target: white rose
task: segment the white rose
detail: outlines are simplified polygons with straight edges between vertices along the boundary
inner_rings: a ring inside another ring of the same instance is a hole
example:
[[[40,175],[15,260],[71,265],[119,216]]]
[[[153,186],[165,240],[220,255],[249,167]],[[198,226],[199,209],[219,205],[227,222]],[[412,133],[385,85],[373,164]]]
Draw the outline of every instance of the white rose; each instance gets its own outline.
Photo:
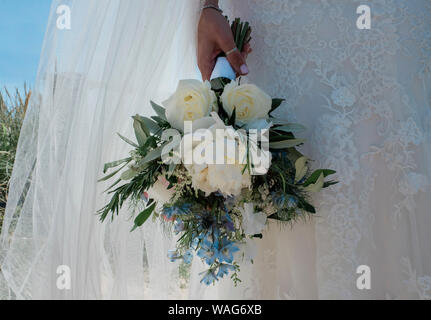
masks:
[[[247,170],[243,173],[244,165],[240,165],[208,165],[208,182],[214,189],[219,191],[225,195],[230,196],[237,196],[241,194],[242,189],[251,187],[251,178],[249,173]]]
[[[209,135],[202,141],[194,141],[190,144],[192,134],[187,134],[183,139],[182,145],[183,151],[183,163],[191,175],[194,188],[204,191],[207,195],[211,193],[219,191],[226,195],[233,196],[239,195],[244,188],[250,187],[251,183],[251,177],[247,169],[243,174],[247,152],[245,143],[239,133],[235,131],[232,127],[226,127],[217,115],[213,113],[213,125],[205,132]],[[217,164],[217,152],[221,152],[224,150],[216,150],[221,140],[223,140],[224,145],[227,146],[227,151],[222,159],[224,164]],[[208,154],[213,156],[209,158],[209,162],[204,158],[197,161],[198,157]],[[224,134],[216,129],[222,129]]]
[[[236,119],[241,122],[246,123],[256,119],[266,118],[271,110],[272,102],[271,97],[255,85],[253,84],[246,84],[238,85],[237,81],[233,81],[225,86],[221,99],[225,111],[230,115],[236,110]]]
[[[242,226],[245,234],[251,236],[259,234],[263,231],[266,226],[267,219],[267,215],[261,212],[254,212],[254,204],[250,203],[245,203],[243,208],[240,209],[242,216]]]
[[[167,119],[172,127],[184,131],[184,121],[194,121],[208,116],[213,111],[217,109],[217,101],[215,93],[211,89],[211,85],[208,81],[202,82],[198,80],[181,80],[178,85],[176,92],[167,100],[162,104],[165,106]]]
[[[155,184],[147,191],[149,198],[154,199],[158,204],[162,205],[170,201],[175,191],[175,189],[174,188],[168,189],[169,185],[169,183],[164,177],[160,176],[159,177]]]

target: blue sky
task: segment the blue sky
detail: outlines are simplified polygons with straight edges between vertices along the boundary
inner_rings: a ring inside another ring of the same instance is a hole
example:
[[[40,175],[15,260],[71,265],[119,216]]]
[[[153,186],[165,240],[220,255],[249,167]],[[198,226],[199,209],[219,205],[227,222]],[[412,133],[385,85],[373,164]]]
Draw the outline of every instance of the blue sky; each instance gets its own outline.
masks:
[[[9,90],[15,87],[22,88],[24,83],[32,85],[35,79],[37,71],[41,48],[48,18],[51,0],[0,0],[0,88],[6,86]]]

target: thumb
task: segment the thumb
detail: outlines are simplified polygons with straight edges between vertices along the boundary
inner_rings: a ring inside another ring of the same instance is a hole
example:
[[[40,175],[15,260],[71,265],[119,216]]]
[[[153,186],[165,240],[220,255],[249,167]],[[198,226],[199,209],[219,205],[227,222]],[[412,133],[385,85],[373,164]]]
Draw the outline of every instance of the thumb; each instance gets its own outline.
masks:
[[[227,58],[229,62],[232,66],[238,75],[247,75],[249,72],[244,56],[237,50],[235,50],[235,51],[228,55]]]

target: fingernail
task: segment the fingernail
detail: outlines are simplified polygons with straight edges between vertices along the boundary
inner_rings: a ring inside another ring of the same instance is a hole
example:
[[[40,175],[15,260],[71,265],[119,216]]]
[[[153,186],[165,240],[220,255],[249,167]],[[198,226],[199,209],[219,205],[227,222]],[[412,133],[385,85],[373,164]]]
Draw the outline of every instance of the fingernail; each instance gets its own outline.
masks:
[[[248,74],[249,72],[248,68],[246,64],[243,64],[240,68],[241,73],[244,75]]]

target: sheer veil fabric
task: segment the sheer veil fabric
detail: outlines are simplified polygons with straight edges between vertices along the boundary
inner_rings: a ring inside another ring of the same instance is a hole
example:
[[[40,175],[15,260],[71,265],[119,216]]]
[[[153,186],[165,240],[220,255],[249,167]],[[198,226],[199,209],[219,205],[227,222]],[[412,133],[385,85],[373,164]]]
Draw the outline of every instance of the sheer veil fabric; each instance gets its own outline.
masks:
[[[239,16],[253,25],[253,52],[248,61],[251,73],[247,81],[255,83],[274,97],[282,95],[288,100],[277,116],[305,124],[309,129],[304,136],[309,142],[304,153],[319,161],[318,166],[336,168],[341,183],[315,199],[320,217],[290,228],[271,223],[262,241],[256,241],[257,253],[253,264],[243,264],[240,277],[244,281],[235,289],[228,278],[208,288],[200,284],[200,261],[194,261],[188,286],[180,282],[177,264],[168,262],[166,252],[174,246],[175,239],[168,237],[160,225],[151,221],[141,230],[130,233],[130,212],[126,209],[111,223],[100,224],[95,214],[109,199],[103,192],[109,184],[98,184],[105,162],[127,156],[128,148],[114,133],[132,137],[130,115],[150,113],[149,100],[162,101],[174,90],[179,79],[197,78],[195,33],[200,1],[136,0],[54,0],[42,54],[38,78],[21,136],[0,243],[0,262],[5,284],[0,291],[1,298],[84,299],[248,298],[253,299],[364,299],[431,298],[431,211],[430,167],[431,111],[431,6],[428,0],[376,0],[371,2],[372,30],[358,30],[356,8],[365,1],[317,0],[221,0],[220,4],[230,17]],[[56,8],[61,4],[69,5],[72,13],[72,30],[58,30]],[[357,286],[357,268],[362,265],[370,266],[371,290],[359,290]],[[71,273],[71,290],[58,290],[58,266],[69,266]]]
[[[158,224],[150,225],[138,232],[130,233],[132,222],[126,207],[114,223],[101,224],[96,215],[97,210],[103,207],[108,198],[103,192],[109,185],[96,183],[102,175],[104,162],[128,155],[128,147],[116,136],[116,131],[132,139],[131,116],[137,113],[149,114],[149,99],[160,102],[174,91],[179,80],[186,78],[197,78],[195,35],[200,1],[84,0],[54,0],[52,6],[33,98],[22,130],[1,239],[1,268],[8,290],[2,289],[3,298],[79,299],[130,298],[165,298],[175,291],[169,288],[177,283],[174,279],[177,268],[166,261],[166,253],[171,245]],[[57,7],[65,4],[71,8],[71,30],[60,30],[56,27]],[[71,290],[59,290],[57,284],[58,266],[68,266],[71,272]]]

